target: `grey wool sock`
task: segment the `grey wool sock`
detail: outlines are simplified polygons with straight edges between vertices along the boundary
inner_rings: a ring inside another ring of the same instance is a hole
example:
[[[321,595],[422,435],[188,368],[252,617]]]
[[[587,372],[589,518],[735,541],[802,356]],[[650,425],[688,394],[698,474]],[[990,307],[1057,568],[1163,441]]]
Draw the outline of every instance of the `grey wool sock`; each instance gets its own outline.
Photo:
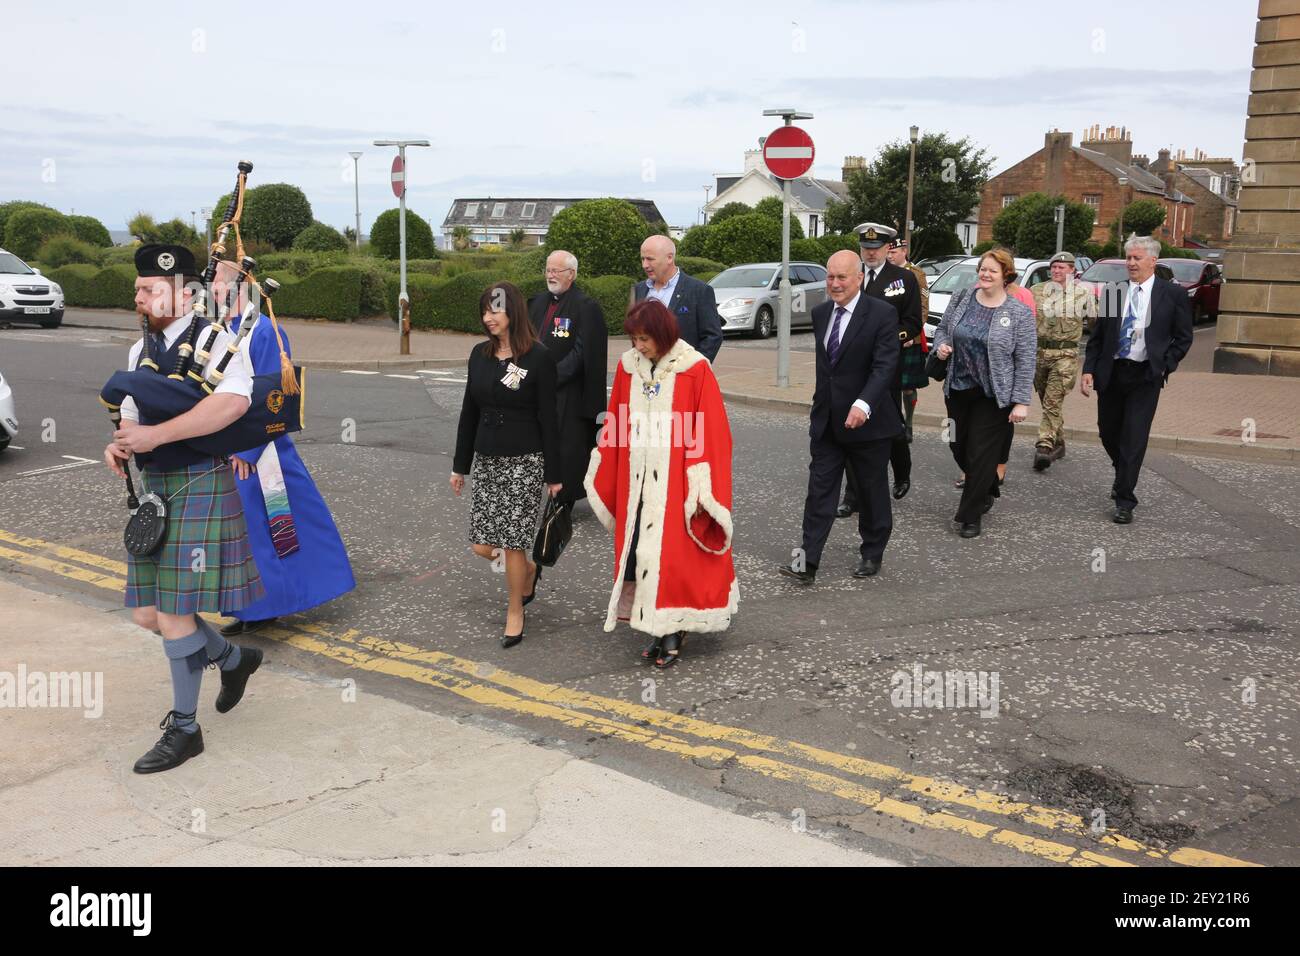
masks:
[[[241,651],[239,646],[229,641],[214,627],[201,617],[196,617],[199,627],[206,637],[206,649],[210,664],[215,662],[222,671],[228,671],[238,666],[241,658]]]
[[[169,660],[173,687],[173,709],[179,715],[174,718],[177,727],[187,733],[193,733],[199,728],[195,718],[198,705],[203,669],[207,662],[206,637],[201,629],[181,638],[163,641],[165,653]]]

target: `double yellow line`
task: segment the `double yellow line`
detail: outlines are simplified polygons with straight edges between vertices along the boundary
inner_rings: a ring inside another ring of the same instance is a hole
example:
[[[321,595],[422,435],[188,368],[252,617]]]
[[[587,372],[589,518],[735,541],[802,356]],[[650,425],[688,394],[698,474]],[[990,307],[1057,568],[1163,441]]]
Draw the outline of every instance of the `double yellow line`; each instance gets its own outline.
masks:
[[[1124,866],[1160,862],[1196,866],[1253,866],[1248,862],[1192,848],[1165,850],[1114,833],[1095,836],[1084,819],[1073,813],[1012,800],[1000,794],[968,787],[814,746],[547,683],[441,652],[377,638],[352,629],[339,633],[316,625],[298,623],[259,632],[287,645],[355,668],[435,687],[489,708],[558,723],[688,759],[732,766],[844,800],[906,824],[1006,847],[1035,859],[1078,866]],[[0,530],[0,558],[118,593],[125,587],[126,564],[95,554]]]

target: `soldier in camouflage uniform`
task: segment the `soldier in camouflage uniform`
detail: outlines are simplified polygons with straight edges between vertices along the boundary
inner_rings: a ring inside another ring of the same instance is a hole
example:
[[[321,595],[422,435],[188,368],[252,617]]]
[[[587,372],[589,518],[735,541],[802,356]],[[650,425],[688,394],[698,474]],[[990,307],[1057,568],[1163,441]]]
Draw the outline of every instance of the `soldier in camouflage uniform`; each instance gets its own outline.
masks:
[[[1043,407],[1033,465],[1036,471],[1046,470],[1053,461],[1064,458],[1063,407],[1065,397],[1075,385],[1079,364],[1079,343],[1087,320],[1095,320],[1097,313],[1096,297],[1088,288],[1075,281],[1075,257],[1069,252],[1059,252],[1050,259],[1051,280],[1034,285],[1031,290],[1036,303],[1038,344],[1035,387]]]

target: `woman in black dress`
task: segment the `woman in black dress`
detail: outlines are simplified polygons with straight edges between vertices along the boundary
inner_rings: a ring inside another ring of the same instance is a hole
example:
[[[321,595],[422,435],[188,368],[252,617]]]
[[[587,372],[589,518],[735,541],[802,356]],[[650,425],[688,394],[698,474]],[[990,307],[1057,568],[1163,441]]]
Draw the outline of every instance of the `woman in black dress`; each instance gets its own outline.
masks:
[[[533,599],[542,569],[530,559],[543,498],[542,485],[552,497],[561,490],[556,416],[556,364],[546,348],[538,342],[519,289],[506,281],[485,289],[478,305],[488,340],[473,349],[468,362],[467,379],[450,482],[454,493],[461,495],[467,474],[473,477],[470,540],[475,553],[491,562],[504,553],[508,595],[506,624],[501,640],[503,648],[516,645],[524,638],[525,605]]]

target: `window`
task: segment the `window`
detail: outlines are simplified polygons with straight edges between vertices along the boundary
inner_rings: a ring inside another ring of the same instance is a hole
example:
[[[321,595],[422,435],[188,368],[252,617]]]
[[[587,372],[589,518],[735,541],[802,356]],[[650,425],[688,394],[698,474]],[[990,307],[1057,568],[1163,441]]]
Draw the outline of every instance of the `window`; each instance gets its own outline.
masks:
[[[1002,197],[1002,207],[1005,208],[1018,199],[1018,195],[1014,194],[1004,194]]]
[[[524,204],[520,216],[521,219],[529,219],[534,217],[536,207],[536,203],[530,202]]]
[[[1085,194],[1083,197],[1083,203],[1095,210],[1100,208],[1101,202],[1101,198],[1100,194]]]
[[[818,281],[810,267],[801,265],[791,266],[791,274],[792,282],[800,284],[814,283]]]
[[[552,218],[567,207],[563,204],[558,204],[553,207],[552,213]]]
[[[1220,176],[1212,176],[1210,179],[1210,191],[1216,194],[1220,193],[1222,184]]]
[[[501,218],[504,216],[506,208],[506,203],[502,202],[494,204],[491,214],[491,218]]]
[[[808,238],[818,238],[818,218],[817,214],[810,214],[809,219],[809,223]]]
[[[464,216],[467,218],[473,218],[478,215],[479,203],[475,202],[473,203],[465,203]]]

